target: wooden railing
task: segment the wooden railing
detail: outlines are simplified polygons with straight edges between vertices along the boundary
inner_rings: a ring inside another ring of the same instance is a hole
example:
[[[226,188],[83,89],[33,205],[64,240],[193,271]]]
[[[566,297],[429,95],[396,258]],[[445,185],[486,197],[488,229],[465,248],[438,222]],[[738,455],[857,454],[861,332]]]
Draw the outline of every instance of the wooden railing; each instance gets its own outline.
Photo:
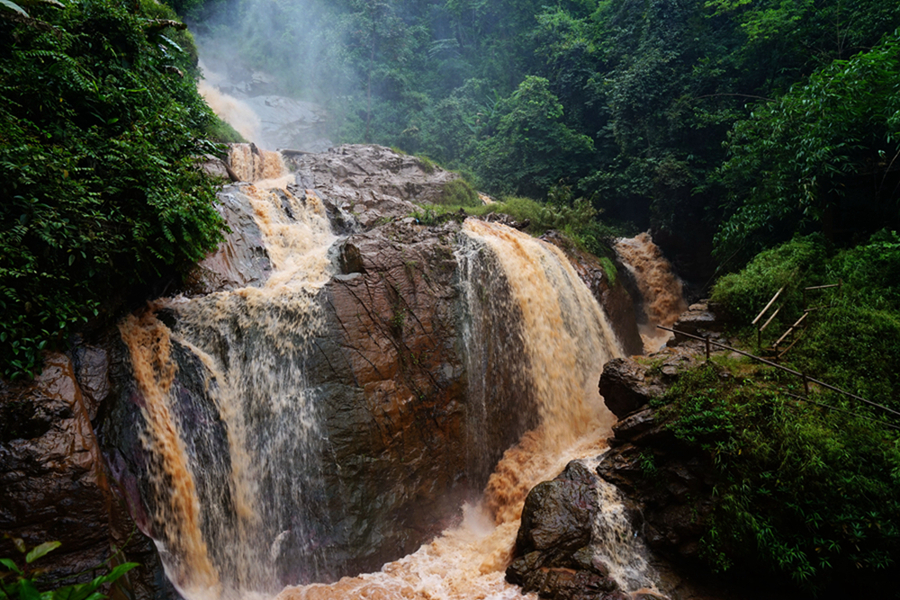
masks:
[[[813,291],[837,288],[839,291],[842,286],[842,279],[836,284],[805,287],[803,291],[803,300],[804,312],[777,340],[772,346],[775,360],[780,360],[787,352],[793,348],[800,339],[800,335],[796,336],[785,349],[779,352],[779,346],[795,332],[802,332],[799,326],[804,325],[805,320],[811,312],[825,308],[825,305],[810,307],[808,303],[808,293]],[[775,318],[782,307],[780,306],[774,311],[762,325],[758,325],[761,319],[774,304],[785,289],[783,285],[775,294],[751,323],[757,327],[757,351],[762,351],[762,333]]]
[[[700,336],[658,325],[657,328],[690,338],[705,342],[706,354],[706,360],[710,361],[711,347],[713,346],[734,352],[762,363],[789,373],[802,379],[806,398],[800,398],[807,401],[810,394],[810,384],[814,384],[828,390],[836,392],[845,396],[873,407],[900,418],[900,412],[857,395],[810,377],[804,373],[784,366],[772,361],[712,340],[707,336]],[[882,421],[878,422],[895,429],[900,429],[900,427]]]

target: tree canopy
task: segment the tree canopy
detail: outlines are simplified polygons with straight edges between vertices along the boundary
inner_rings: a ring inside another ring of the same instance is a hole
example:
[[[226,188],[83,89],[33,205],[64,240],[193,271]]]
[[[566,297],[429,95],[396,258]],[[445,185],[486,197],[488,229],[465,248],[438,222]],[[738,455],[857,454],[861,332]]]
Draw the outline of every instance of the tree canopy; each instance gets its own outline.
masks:
[[[757,184],[751,171],[754,153],[763,152],[768,165],[780,161],[785,182],[797,148],[770,134],[768,127],[797,121],[798,101],[816,102],[817,88],[832,100],[819,113],[818,131],[798,129],[794,138],[832,156],[819,163],[849,175],[864,155],[893,157],[897,145],[881,132],[841,143],[840,135],[860,128],[867,115],[887,110],[889,74],[896,72],[894,32],[900,24],[900,7],[892,0],[812,0],[786,3],[779,0],[561,0],[553,4],[472,0],[349,0],[326,4],[310,0],[275,4],[275,16],[259,0],[233,0],[215,17],[215,0],[194,4],[195,25],[207,41],[228,32],[230,57],[282,76],[286,91],[321,101],[332,110],[337,141],[380,143],[419,153],[475,176],[479,186],[495,194],[521,193],[543,200],[557,184],[573,186],[576,197],[590,196],[607,219],[654,230],[673,241],[691,229],[707,248],[718,230],[719,259],[733,255],[737,231],[755,229],[753,207],[795,204],[796,196],[782,195],[774,177]],[[890,174],[873,205],[890,205],[894,178]],[[792,225],[787,223],[769,241],[783,239]],[[856,89],[851,90],[853,77],[864,77]],[[869,164],[873,172],[882,168],[873,157]],[[744,260],[761,245],[749,245]],[[846,107],[835,95],[849,94]],[[769,154],[764,145],[778,146],[778,152]],[[870,234],[873,221],[860,226]],[[882,224],[897,223],[895,214]]]

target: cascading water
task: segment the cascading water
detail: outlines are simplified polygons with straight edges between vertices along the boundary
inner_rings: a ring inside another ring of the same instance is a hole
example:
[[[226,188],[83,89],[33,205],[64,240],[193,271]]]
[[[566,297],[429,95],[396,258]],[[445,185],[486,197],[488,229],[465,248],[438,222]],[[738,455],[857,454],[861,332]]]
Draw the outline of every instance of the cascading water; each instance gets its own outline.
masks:
[[[504,570],[509,562],[526,494],[535,485],[558,474],[570,460],[602,453],[613,419],[595,388],[604,361],[623,355],[603,311],[559,249],[505,226],[470,220],[465,225],[457,254],[469,323],[464,329],[471,400],[475,414],[485,416],[490,410],[485,404],[501,394],[494,369],[509,370],[506,381],[519,390],[531,390],[537,414],[537,427],[527,433],[518,444],[505,453],[491,476],[481,504],[464,507],[464,521],[410,556],[384,566],[380,572],[344,579],[334,584],[285,588],[278,600],[335,600],[339,598],[417,599],[480,599],[503,600],[523,597],[520,589],[504,581]],[[623,504],[614,486],[600,481],[597,492],[603,506],[596,523],[595,552],[609,562],[612,575],[624,589],[635,590],[652,584],[648,567],[626,517]],[[489,423],[476,426],[473,437],[488,436]],[[510,317],[521,321],[520,327],[510,330]]]
[[[639,315],[639,329],[647,354],[658,351],[673,335],[669,332],[658,329],[657,325],[670,327],[687,308],[683,293],[682,283],[674,273],[670,264],[661,251],[653,242],[650,234],[645,232],[633,238],[620,238],[614,247],[620,258],[635,279],[641,296],[641,304],[643,315]]]
[[[317,411],[318,392],[307,385],[306,361],[311,339],[322,331],[322,314],[314,297],[332,274],[327,252],[334,240],[323,204],[312,191],[299,198],[286,191],[270,191],[258,185],[242,188],[265,238],[274,273],[263,287],[211,294],[200,298],[160,301],[155,310],[178,315],[172,330],[150,315],[129,318],[119,329],[131,352],[134,374],[145,399],[145,451],[157,458],[150,467],[157,539],[169,577],[187,597],[238,597],[248,590],[272,594],[279,589],[285,555],[302,554],[308,579],[321,578],[328,556],[315,548],[329,528],[329,515],[322,505],[321,455],[325,454]],[[189,393],[190,382],[173,389],[172,380],[177,371],[201,374],[194,393],[206,401],[193,404],[208,408],[207,414],[173,414],[185,406],[178,396]],[[253,166],[262,176],[280,175],[276,163]],[[277,160],[272,154],[260,156],[261,162]],[[165,497],[169,486],[175,491],[170,498]],[[188,361],[203,363],[186,369]]]
[[[144,492],[152,512],[150,526],[170,578],[188,599],[274,596],[286,582],[330,581],[334,531],[349,519],[337,512],[323,471],[336,469],[321,414],[330,396],[323,386],[310,384],[310,368],[318,337],[326,334],[320,292],[334,274],[328,250],[335,243],[321,199],[311,190],[301,195],[265,187],[279,182],[278,157],[245,144],[232,150],[232,163],[244,178],[270,181],[238,188],[252,207],[272,264],[272,274],[261,288],[248,287],[191,299],[161,300],[142,314],[130,317],[120,327],[143,403],[142,443],[148,472]],[[555,247],[503,226],[469,219],[463,227],[456,253],[462,299],[462,335],[468,378],[469,479],[488,482],[482,502],[465,507],[462,523],[403,559],[388,564],[378,573],[283,590],[281,598],[515,598],[521,591],[503,581],[527,492],[538,482],[554,477],[572,459],[601,453],[613,421],[595,387],[604,362],[622,354],[603,311],[563,254]],[[624,589],[646,585],[647,577],[616,494],[601,486],[605,516],[619,524],[598,529],[594,545]],[[524,431],[517,444],[498,457]]]

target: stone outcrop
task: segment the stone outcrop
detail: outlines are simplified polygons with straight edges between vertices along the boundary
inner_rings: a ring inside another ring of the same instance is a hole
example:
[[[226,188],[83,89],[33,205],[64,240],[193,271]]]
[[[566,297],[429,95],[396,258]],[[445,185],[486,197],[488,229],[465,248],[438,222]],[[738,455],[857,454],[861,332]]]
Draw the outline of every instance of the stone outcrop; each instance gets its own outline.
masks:
[[[51,540],[61,541],[61,547],[33,565],[45,569],[44,577],[51,580],[80,574],[81,581],[96,576],[91,570],[99,567],[120,549],[117,561],[127,560],[140,562],[142,566],[128,574],[124,581],[132,597],[141,600],[164,597],[172,591],[163,575],[152,543],[139,534],[110,482],[92,424],[109,390],[107,354],[99,348],[76,346],[71,355],[53,354],[46,357],[43,372],[31,383],[0,386],[0,532],[12,538],[21,538],[28,548]],[[15,559],[20,556],[8,537],[0,537],[0,556]]]
[[[673,326],[677,333],[669,345],[679,345],[693,340],[680,332],[702,337],[708,337],[714,340],[721,339],[725,324],[720,316],[716,314],[708,301],[702,301],[691,305],[679,318]]]
[[[662,363],[653,370],[630,359],[611,361],[605,367],[600,386],[605,398],[620,420],[613,428],[614,437],[609,440],[611,449],[604,455],[597,469],[598,474],[624,492],[634,503],[642,519],[643,537],[650,548],[672,559],[697,559],[704,520],[713,507],[711,474],[714,469],[709,456],[680,443],[656,410],[646,404],[652,399],[662,397],[681,369],[698,361],[696,355],[684,350],[670,349],[661,354]]]
[[[598,385],[600,394],[604,397],[607,408],[620,419],[637,410],[655,396],[661,393],[661,388],[647,378],[648,367],[629,359],[614,359],[606,363]]]
[[[580,463],[572,461],[556,479],[536,485],[527,496],[523,510],[521,525],[516,539],[515,558],[506,571],[506,580],[522,586],[524,592],[537,592],[540,598],[559,600],[629,600],[630,596],[621,591],[617,583],[609,577],[609,568],[596,558],[590,546],[595,515],[600,509],[596,489],[596,476]]]
[[[386,147],[371,145],[347,145],[335,147],[319,154],[302,154],[289,157],[287,163],[298,172],[297,184],[302,188],[310,188],[322,191],[333,204],[355,214],[363,227],[368,228],[391,219],[403,218],[420,209],[415,204],[440,204],[447,185],[461,176],[424,162],[413,156],[399,154]]]
[[[216,195],[219,202],[216,207],[224,219],[228,229],[219,247],[205,258],[188,274],[183,289],[189,295],[198,295],[220,291],[227,291],[249,286],[259,287],[267,280],[271,270],[271,264],[258,226],[249,207],[236,198],[234,190],[239,190],[241,186],[229,186]]]
[[[340,270],[323,293],[328,322],[326,333],[316,341],[322,361],[311,369],[320,385],[331,385],[344,391],[330,396],[324,417],[338,469],[329,473],[334,514],[345,514],[346,529],[341,532],[347,561],[339,570],[343,573],[377,570],[382,564],[410,552],[449,525],[434,515],[449,515],[471,490],[467,478],[465,378],[457,331],[454,244],[459,225],[451,222],[438,229],[397,222],[349,237],[338,246]]]

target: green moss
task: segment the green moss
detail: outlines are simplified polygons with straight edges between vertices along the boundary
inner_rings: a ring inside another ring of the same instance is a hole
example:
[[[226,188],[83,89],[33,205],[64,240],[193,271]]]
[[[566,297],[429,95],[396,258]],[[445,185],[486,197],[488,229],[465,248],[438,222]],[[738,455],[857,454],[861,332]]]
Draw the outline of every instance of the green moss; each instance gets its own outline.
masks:
[[[617,277],[617,270],[615,265],[611,259],[603,255],[599,260],[602,266],[609,285],[612,287],[616,285]]]
[[[464,178],[458,178],[447,183],[443,188],[439,203],[445,205],[464,207],[474,207],[482,204],[477,192]]]

